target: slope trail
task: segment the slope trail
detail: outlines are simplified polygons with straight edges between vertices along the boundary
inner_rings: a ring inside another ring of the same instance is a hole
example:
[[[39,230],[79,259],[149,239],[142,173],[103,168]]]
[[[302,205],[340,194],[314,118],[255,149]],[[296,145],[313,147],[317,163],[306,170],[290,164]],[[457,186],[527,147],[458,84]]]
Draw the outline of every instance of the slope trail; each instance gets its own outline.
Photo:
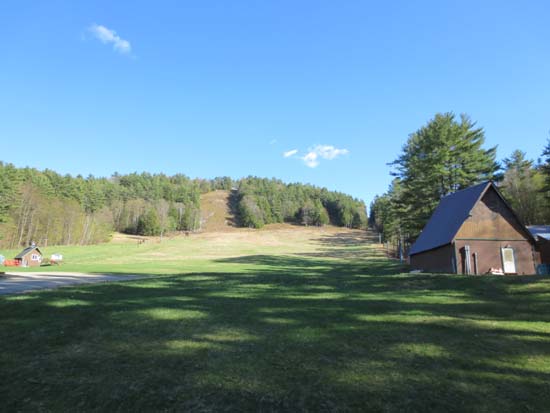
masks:
[[[218,232],[231,231],[237,228],[232,198],[232,191],[218,190],[201,195],[201,232]]]

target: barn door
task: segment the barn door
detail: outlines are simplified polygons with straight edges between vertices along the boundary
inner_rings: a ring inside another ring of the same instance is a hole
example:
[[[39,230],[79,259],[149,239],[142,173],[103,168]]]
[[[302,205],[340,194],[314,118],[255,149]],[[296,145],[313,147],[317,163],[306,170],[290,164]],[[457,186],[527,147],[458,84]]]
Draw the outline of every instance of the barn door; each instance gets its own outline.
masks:
[[[513,274],[517,273],[516,269],[516,265],[515,261],[514,252],[513,248],[507,247],[501,249],[502,258],[503,264],[503,269],[505,274]]]
[[[472,273],[471,266],[471,260],[470,247],[469,245],[465,245],[464,250],[465,259],[464,264],[464,272],[469,275]]]

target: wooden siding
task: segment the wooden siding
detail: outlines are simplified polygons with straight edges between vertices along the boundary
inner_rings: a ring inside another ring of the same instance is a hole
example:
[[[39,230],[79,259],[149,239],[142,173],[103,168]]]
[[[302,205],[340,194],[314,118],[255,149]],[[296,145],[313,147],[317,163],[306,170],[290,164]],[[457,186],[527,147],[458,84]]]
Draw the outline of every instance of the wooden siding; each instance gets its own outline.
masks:
[[[519,241],[470,240],[456,240],[457,258],[457,272],[460,274],[465,274],[465,246],[468,245],[470,250],[471,274],[475,274],[474,254],[477,254],[477,264],[478,262],[477,275],[487,274],[491,268],[503,268],[503,263],[501,253],[501,248],[510,247],[514,250],[514,254],[516,269],[516,273],[520,275],[530,275],[536,273],[537,255],[531,243],[527,240]]]
[[[453,262],[453,249],[451,245],[448,245],[432,250],[410,256],[410,264],[413,269],[427,271],[425,272],[454,273]]]
[[[25,265],[29,267],[38,267],[42,264],[40,260],[32,260],[32,255],[39,255],[41,258],[41,254],[39,253],[35,250],[33,250],[23,256],[20,260],[21,261],[23,265]]]
[[[536,265],[540,262],[539,253],[535,248],[535,242],[532,236],[491,184],[478,202],[472,207],[469,215],[463,222],[452,241],[444,246],[420,253],[411,255],[410,259],[412,268],[432,272],[458,273],[463,274],[467,272],[467,262],[469,262],[470,274],[486,274],[492,269],[503,269],[502,248],[512,248],[516,274],[525,275],[536,274]],[[453,223],[454,215],[448,217],[449,225]],[[441,222],[441,231],[446,231],[445,224]]]
[[[529,239],[526,229],[517,219],[513,213],[502,200],[493,188],[489,188],[485,195],[482,198],[474,207],[470,216],[464,223],[459,230],[455,238],[457,240],[461,239],[476,240],[481,239],[504,240],[508,241]]]
[[[457,273],[466,273],[465,266],[465,247],[469,246],[470,251],[471,273],[475,274],[476,270],[474,263],[474,254],[477,254],[477,274],[486,274],[493,268],[503,269],[503,265],[501,253],[501,248],[510,247],[514,250],[516,273],[524,275],[535,273],[538,260],[538,255],[527,231],[514,214],[493,188],[489,189],[479,202],[473,208],[470,216],[461,227],[455,238],[455,242],[457,254]]]

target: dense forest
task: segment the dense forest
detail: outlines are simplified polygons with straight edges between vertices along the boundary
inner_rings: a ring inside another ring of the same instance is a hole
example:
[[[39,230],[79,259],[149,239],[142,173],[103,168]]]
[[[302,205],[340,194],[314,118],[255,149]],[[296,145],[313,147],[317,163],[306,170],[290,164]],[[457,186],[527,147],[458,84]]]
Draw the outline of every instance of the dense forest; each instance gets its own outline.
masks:
[[[525,224],[529,225],[550,223],[550,140],[542,152],[542,158],[537,162],[527,159],[524,152],[517,150],[499,164],[496,160],[496,147],[484,149],[485,138],[483,129],[478,127],[465,115],[461,115],[459,120],[453,113],[438,114],[424,126],[410,136],[397,159],[391,163],[394,178],[387,193],[376,197],[370,206],[369,223],[384,235],[384,239],[396,245],[400,242],[410,244],[415,240],[437,206],[441,198],[451,193],[488,180],[496,181],[503,194]]]
[[[328,191],[327,189],[301,184],[287,184],[275,179],[263,179],[251,177],[240,180],[234,199],[238,218],[242,226],[259,228],[266,224],[286,222],[295,222],[305,225],[313,225],[317,226],[329,224],[351,228],[365,228],[368,222],[366,207],[363,202],[341,193]]]
[[[200,195],[215,190],[233,190],[233,206],[238,213],[239,222],[242,226],[259,228],[265,224],[276,222],[295,222],[307,225],[322,225],[330,222],[340,226],[366,227],[367,221],[365,205],[349,196],[302,184],[285,184],[279,181],[249,177],[238,182],[224,176],[210,180],[189,178],[183,175],[167,176],[163,174],[136,173],[125,175],[115,174],[109,178],[103,178],[62,175],[50,170],[41,171],[31,168],[20,168],[0,162],[0,246],[13,248],[35,242],[41,245],[91,244],[106,241],[114,231],[140,235],[163,235],[168,232],[181,231],[195,231],[200,229]]]

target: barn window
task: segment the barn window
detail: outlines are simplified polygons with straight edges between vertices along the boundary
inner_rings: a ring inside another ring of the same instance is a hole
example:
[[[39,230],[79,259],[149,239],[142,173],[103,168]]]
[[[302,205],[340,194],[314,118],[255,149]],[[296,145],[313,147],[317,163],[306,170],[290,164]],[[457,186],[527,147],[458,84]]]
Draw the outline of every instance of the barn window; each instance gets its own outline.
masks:
[[[38,261],[40,260],[40,256],[37,254],[32,254],[31,256],[31,260],[34,261]]]

